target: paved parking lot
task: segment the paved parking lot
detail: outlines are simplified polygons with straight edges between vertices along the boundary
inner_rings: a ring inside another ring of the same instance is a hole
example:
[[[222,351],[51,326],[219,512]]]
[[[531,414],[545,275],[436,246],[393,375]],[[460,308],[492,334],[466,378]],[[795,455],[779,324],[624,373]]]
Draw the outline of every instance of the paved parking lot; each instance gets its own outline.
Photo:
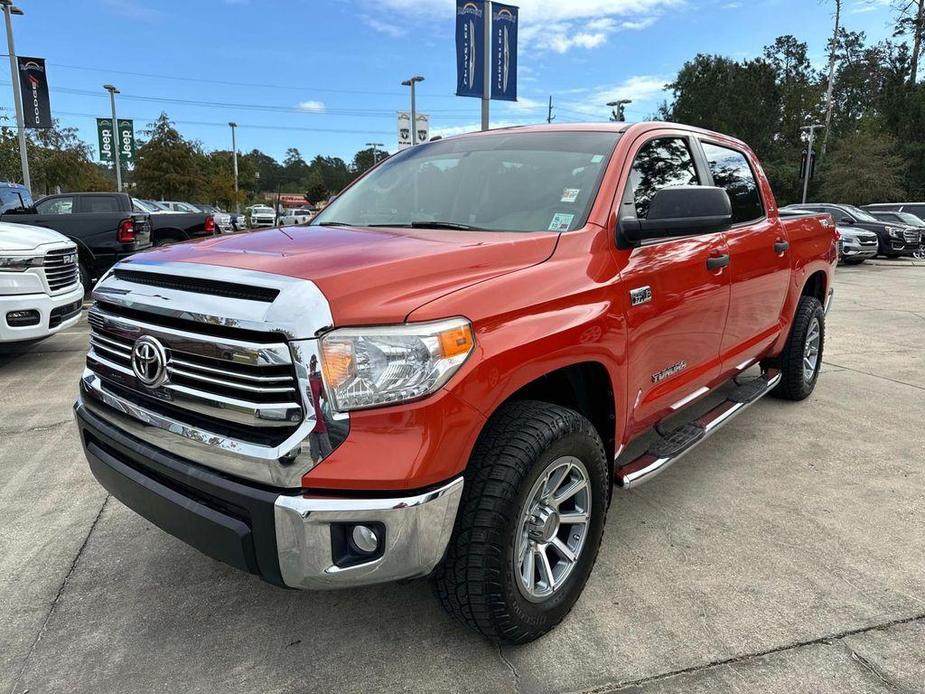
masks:
[[[21,353],[0,355],[0,685],[3,692],[490,691],[575,691],[706,692],[730,690],[858,692],[925,691],[925,268],[906,261],[878,261],[838,270],[836,302],[830,318],[824,371],[814,397],[801,404],[764,400],[667,473],[635,492],[618,494],[612,507],[598,564],[579,603],[568,619],[548,637],[524,647],[502,649],[468,632],[443,614],[424,581],[334,593],[299,593],[280,590],[217,563],[155,528],[106,495],[87,470],[71,420],[71,407],[86,341],[86,323]]]

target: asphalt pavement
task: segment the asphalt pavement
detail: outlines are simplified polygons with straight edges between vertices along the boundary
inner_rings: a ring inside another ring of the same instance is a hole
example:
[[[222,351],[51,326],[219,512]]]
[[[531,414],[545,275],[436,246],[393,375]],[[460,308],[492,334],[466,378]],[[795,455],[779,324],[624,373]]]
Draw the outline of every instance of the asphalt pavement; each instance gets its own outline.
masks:
[[[814,396],[798,405],[765,398],[668,472],[633,492],[619,492],[611,509],[600,557],[581,600],[560,628],[531,645],[502,649],[459,626],[442,612],[425,581],[322,594],[281,590],[205,557],[127,510],[94,482],[81,452],[70,412],[87,342],[86,321],[45,342],[0,357],[0,692],[289,692],[452,691],[481,692],[922,692],[925,683],[925,266],[902,260],[839,268],[821,378]]]

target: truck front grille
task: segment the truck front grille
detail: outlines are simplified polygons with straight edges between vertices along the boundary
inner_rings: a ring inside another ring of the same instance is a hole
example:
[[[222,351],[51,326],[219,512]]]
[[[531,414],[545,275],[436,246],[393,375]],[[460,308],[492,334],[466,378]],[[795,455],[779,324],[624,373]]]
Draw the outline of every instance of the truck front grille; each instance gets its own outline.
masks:
[[[903,235],[905,243],[920,243],[921,234],[916,230],[908,229],[904,231]]]
[[[70,288],[77,284],[79,276],[77,250],[75,246],[67,248],[52,250],[47,252],[44,259],[43,268],[50,291],[57,292]]]
[[[170,411],[172,417],[198,427],[204,423],[217,434],[225,434],[232,429],[239,437],[252,441],[282,440],[301,423],[304,413],[289,348],[278,336],[267,332],[265,341],[248,341],[198,332],[196,323],[179,328],[176,321],[164,321],[158,314],[133,311],[131,317],[121,316],[117,307],[98,301],[89,311],[90,339],[87,366],[102,379],[111,383],[138,403],[147,405],[154,401]],[[133,351],[136,341],[143,336],[153,338],[164,348],[166,380],[156,387],[145,387],[133,367]]]

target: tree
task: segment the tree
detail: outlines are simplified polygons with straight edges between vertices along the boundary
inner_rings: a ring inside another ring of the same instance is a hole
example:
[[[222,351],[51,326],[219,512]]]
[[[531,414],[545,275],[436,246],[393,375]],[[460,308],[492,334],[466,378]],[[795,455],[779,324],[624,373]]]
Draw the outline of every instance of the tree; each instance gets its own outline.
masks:
[[[144,134],[147,139],[138,149],[134,178],[139,194],[145,197],[168,199],[194,199],[204,186],[204,179],[201,168],[202,151],[198,144],[184,139],[176,129],[166,113],[162,113],[154,123],[150,124]]]
[[[309,175],[305,188],[305,196],[307,200],[316,205],[329,197],[331,192],[327,187],[321,175],[320,171],[314,169]]]
[[[835,17],[833,34],[828,46],[829,57],[826,99],[825,132],[822,147],[822,153],[825,154],[829,137],[830,126],[834,107],[833,95],[835,74],[836,57],[836,47],[839,36],[841,32],[841,25],[840,23],[843,0],[833,0],[835,5]]]
[[[925,0],[895,0],[893,6],[897,13],[897,21],[894,33],[896,37],[911,35],[913,43],[911,57],[911,69],[909,77],[909,84],[914,86],[917,82],[918,69],[921,58],[923,37],[925,33]]]
[[[821,180],[820,193],[823,198],[849,204],[859,205],[902,199],[904,192],[902,183],[903,161],[896,151],[896,142],[892,137],[876,132],[876,127],[863,127],[855,132],[841,139],[833,148],[822,164],[820,175]]]
[[[386,153],[374,148],[366,148],[358,151],[354,156],[351,167],[354,175],[359,176],[374,166],[376,162],[388,155]]]

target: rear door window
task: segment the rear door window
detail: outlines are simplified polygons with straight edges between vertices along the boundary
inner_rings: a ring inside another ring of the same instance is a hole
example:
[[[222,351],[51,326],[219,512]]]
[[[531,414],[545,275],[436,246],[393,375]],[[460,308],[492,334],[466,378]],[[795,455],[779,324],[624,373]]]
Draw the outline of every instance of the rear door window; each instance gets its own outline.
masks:
[[[655,139],[645,144],[636,155],[630,175],[629,184],[635,206],[636,215],[639,220],[647,218],[651,200],[659,190],[669,187],[700,185],[699,180],[691,151],[686,140],[682,138],[667,137]]]
[[[759,220],[765,216],[761,195],[755,176],[747,159],[743,153],[733,149],[706,142],[701,142],[715,185],[725,189],[730,199],[733,215],[733,225]]]
[[[100,213],[117,212],[121,211],[119,201],[115,196],[90,196],[82,199],[82,211],[86,213]]]

